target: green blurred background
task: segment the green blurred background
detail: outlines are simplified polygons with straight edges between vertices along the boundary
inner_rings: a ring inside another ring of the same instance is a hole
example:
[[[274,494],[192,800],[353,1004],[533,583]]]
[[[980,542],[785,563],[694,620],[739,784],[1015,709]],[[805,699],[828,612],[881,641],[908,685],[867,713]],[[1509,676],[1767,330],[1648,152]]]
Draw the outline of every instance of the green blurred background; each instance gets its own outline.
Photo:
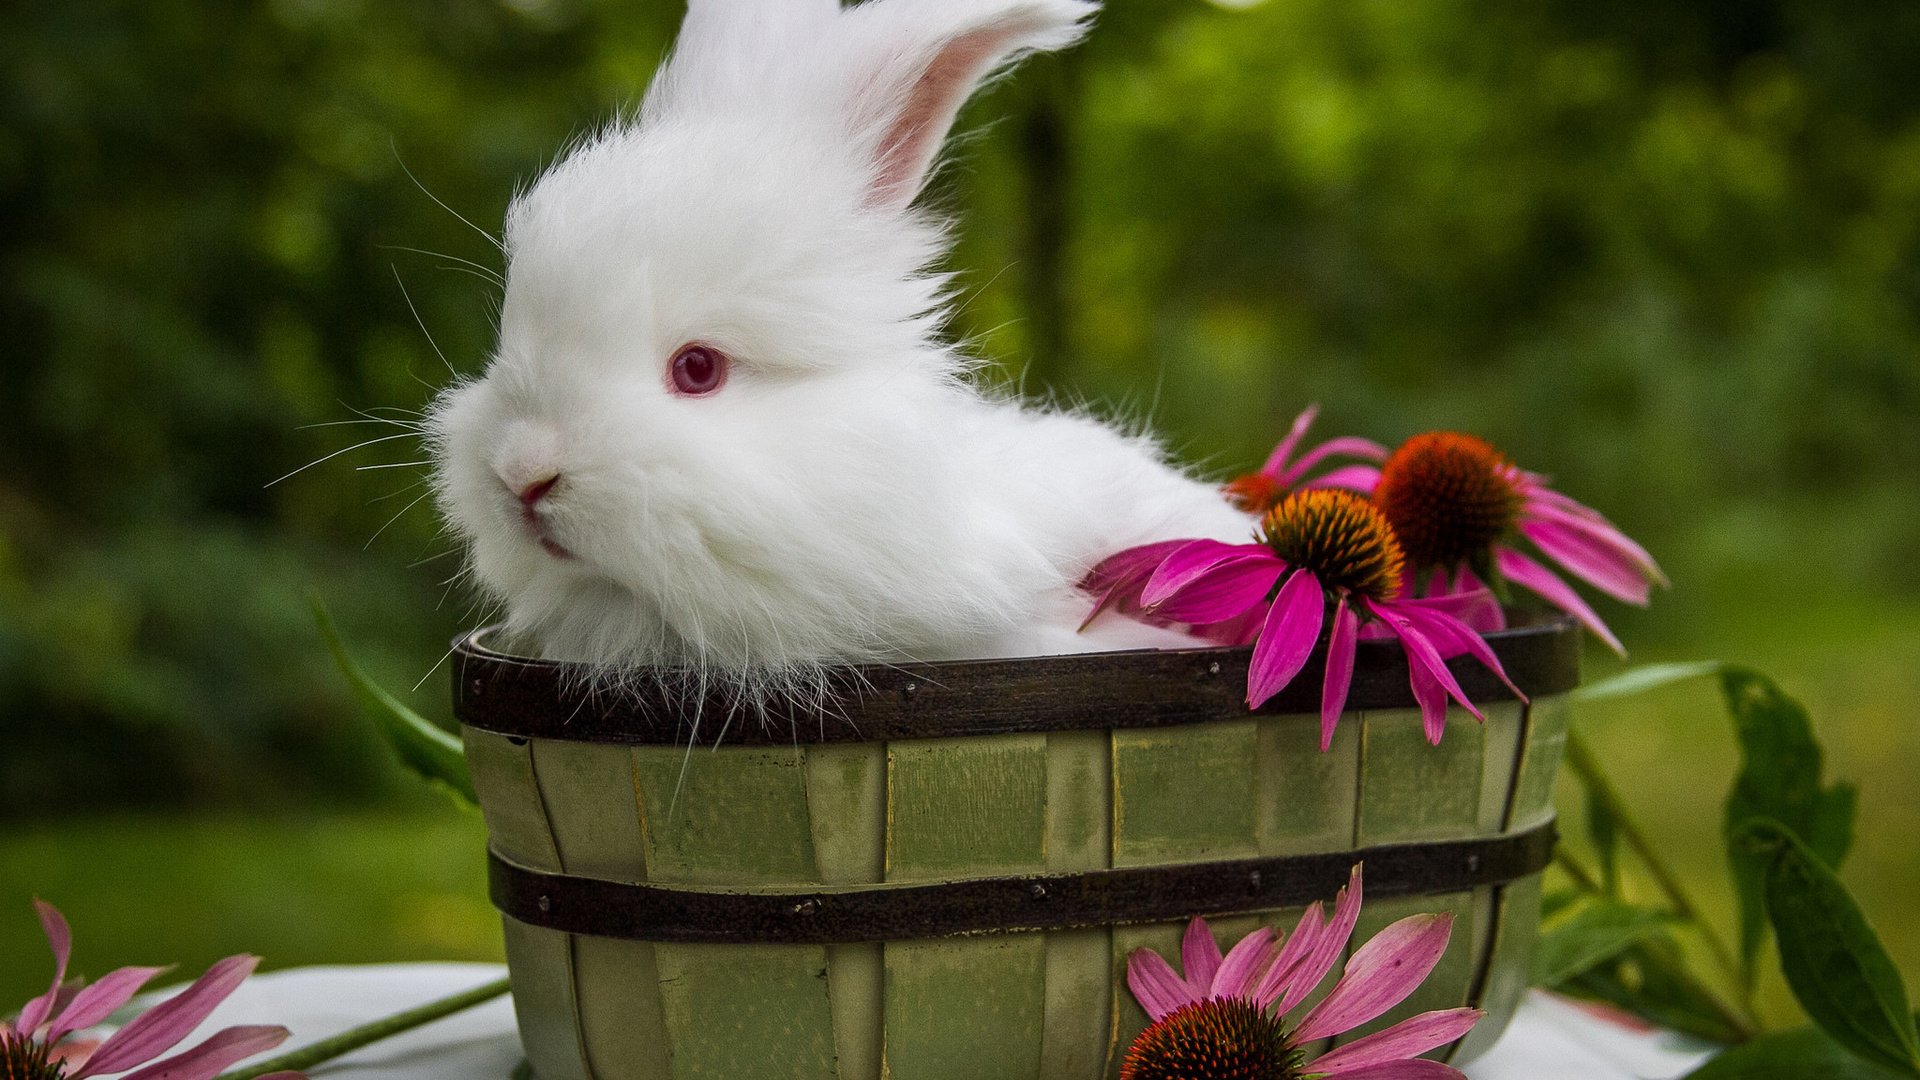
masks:
[[[1846,872],[1910,976],[1920,976],[1916,858],[1920,604],[1920,7],[1909,0],[1633,0],[1519,5],[1450,0],[1271,0],[1235,11],[1199,0],[1118,0],[1084,48],[1034,62],[963,115],[969,138],[935,195],[965,216],[955,263],[968,287],[955,325],[1028,392],[1147,418],[1187,457],[1221,474],[1254,464],[1299,407],[1324,402],[1321,431],[1395,439],[1439,425],[1483,433],[1646,541],[1677,582],[1648,612],[1604,608],[1640,659],[1724,657],[1764,668],[1812,706],[1834,773],[1862,784],[1863,834]],[[498,955],[497,930],[482,895],[479,825],[400,778],[352,708],[306,612],[307,592],[323,595],[371,670],[430,715],[445,717],[443,647],[472,611],[423,488],[420,447],[374,419],[410,417],[450,375],[483,365],[498,293],[462,260],[498,269],[498,251],[453,212],[493,230],[509,198],[579,133],[635,101],[669,42],[679,6],[561,0],[278,0],[177,5],[121,0],[18,0],[0,16],[0,456],[0,1003],[20,1000],[47,976],[27,898],[55,900],[76,922],[82,969],[260,951],[270,964]],[[1734,756],[1710,687],[1587,711],[1580,722],[1704,895],[1725,904],[1713,827]]]

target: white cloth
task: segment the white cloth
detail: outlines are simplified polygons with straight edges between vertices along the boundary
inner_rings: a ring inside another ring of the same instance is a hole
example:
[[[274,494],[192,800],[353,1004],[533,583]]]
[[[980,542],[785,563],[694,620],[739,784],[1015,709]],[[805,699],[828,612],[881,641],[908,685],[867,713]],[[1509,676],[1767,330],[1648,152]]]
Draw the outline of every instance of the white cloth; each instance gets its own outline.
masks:
[[[269,973],[251,978],[208,1019],[205,1031],[237,1023],[273,1023],[288,1026],[294,1034],[282,1051],[339,1033],[348,1028],[480,985],[505,973],[499,966],[476,964],[394,964],[351,967],[312,967]],[[1634,1029],[1555,996],[1536,992],[1529,996],[1498,1046],[1465,1069],[1471,1080],[1672,1080],[1685,1074],[1708,1055],[1703,1047],[1667,1033]],[[522,1058],[509,999],[504,997],[371,1046],[313,1071],[313,1077],[343,1080],[505,1080]]]

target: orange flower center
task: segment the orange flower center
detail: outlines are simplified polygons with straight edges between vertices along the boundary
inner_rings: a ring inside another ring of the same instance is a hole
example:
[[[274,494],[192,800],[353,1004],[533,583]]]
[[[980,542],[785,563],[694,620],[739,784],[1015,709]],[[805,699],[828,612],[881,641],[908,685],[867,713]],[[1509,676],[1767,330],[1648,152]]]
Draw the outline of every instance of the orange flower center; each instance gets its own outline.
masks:
[[[1286,563],[1312,571],[1326,589],[1343,589],[1382,601],[1394,599],[1400,592],[1404,556],[1393,530],[1379,509],[1360,496],[1340,489],[1306,489],[1288,495],[1265,514],[1260,527],[1263,541]]]
[[[1187,1004],[1144,1030],[1130,1046],[1122,1067],[1121,1080],[1296,1080],[1303,1075],[1304,1053],[1290,1045],[1279,1019],[1241,998],[1220,998]]]
[[[1408,439],[1384,462],[1373,496],[1403,546],[1406,556],[1417,568],[1452,567],[1486,560],[1494,543],[1515,524],[1524,500],[1515,483],[1515,467],[1495,447],[1478,437],[1454,432],[1431,432]]]
[[[14,1039],[0,1033],[0,1080],[60,1080],[66,1073],[62,1062],[51,1060],[48,1046],[28,1038]]]

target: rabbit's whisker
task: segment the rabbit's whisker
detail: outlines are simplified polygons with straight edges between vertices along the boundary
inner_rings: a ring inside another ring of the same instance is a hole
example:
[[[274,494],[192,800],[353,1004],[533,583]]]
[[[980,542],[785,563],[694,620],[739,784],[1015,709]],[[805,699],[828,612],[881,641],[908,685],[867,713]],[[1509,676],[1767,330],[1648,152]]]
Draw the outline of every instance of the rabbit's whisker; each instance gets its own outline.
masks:
[[[404,283],[396,267],[390,265],[390,269],[415,321],[432,349],[455,378],[459,378],[459,373],[453,366],[432,336]]]
[[[504,253],[506,249],[504,243],[492,234],[478,226],[436,196],[419,180],[401,158],[396,147],[394,151],[396,161],[410,181],[424,194],[437,205],[474,231],[484,237],[497,248]]]
[[[334,452],[300,467],[267,483],[264,487],[271,487],[289,478],[315,466],[347,453],[369,446],[398,439],[418,437],[412,430],[400,433],[370,439]]]
[[[392,516],[375,532],[363,546],[363,551],[370,549],[375,540],[405,514],[430,496],[431,492],[421,494]]]

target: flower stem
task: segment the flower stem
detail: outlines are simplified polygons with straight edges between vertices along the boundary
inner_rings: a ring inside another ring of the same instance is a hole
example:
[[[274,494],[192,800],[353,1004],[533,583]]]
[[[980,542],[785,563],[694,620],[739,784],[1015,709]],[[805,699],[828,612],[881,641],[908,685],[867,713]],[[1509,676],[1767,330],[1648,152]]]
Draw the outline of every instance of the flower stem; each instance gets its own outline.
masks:
[[[466,991],[388,1016],[279,1056],[222,1074],[215,1080],[252,1080],[270,1073],[285,1071],[304,1071],[368,1045],[465,1010],[507,993],[511,982],[504,977]]]
[[[1574,882],[1576,886],[1585,892],[1598,895],[1603,892],[1602,886],[1590,871],[1564,850],[1555,850],[1554,861]]]
[[[1565,750],[1567,764],[1580,778],[1593,798],[1606,806],[1614,818],[1619,832],[1649,871],[1675,914],[1693,924],[1714,955],[1716,962],[1736,986],[1745,986],[1745,981],[1731,951],[1711,925],[1701,916],[1699,908],[1686,893],[1675,876],[1655,850],[1616,788],[1601,770],[1595,755],[1578,732],[1569,730]]]

